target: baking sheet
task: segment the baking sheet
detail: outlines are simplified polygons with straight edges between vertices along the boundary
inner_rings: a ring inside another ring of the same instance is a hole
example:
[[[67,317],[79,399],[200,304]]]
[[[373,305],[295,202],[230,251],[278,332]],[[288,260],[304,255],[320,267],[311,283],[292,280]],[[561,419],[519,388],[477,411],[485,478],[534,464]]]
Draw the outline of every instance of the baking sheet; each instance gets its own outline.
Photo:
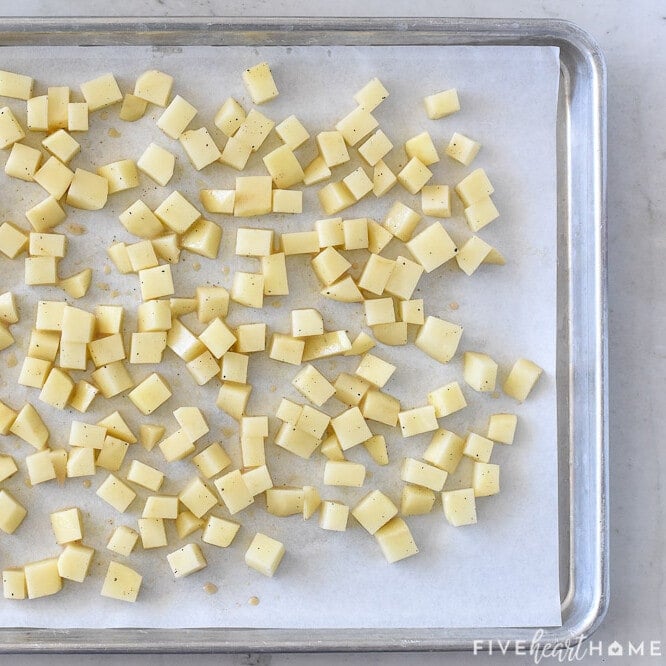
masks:
[[[514,447],[496,446],[492,461],[502,465],[502,494],[478,500],[479,525],[457,530],[446,524],[439,506],[432,515],[407,519],[422,553],[396,565],[387,565],[373,539],[355,524],[343,535],[320,530],[314,519],[304,524],[298,516],[281,520],[265,513],[262,499],[237,517],[244,525],[232,547],[222,550],[202,544],[210,566],[191,578],[174,582],[164,556],[179,545],[174,529],[169,532],[172,548],[133,553],[127,562],[145,576],[139,604],[128,606],[98,596],[110,555],[104,546],[115,525],[134,523],[143,503],[139,500],[121,517],[93,495],[106,474],[100,470],[88,490],[78,478],[59,488],[54,482],[31,490],[24,485],[25,469],[3,485],[32,510],[14,537],[0,539],[2,568],[57,554],[46,514],[75,504],[83,508],[87,543],[97,548],[92,574],[85,584],[68,583],[60,595],[28,603],[0,602],[0,623],[4,626],[85,627],[379,627],[548,626],[561,624],[558,579],[555,355],[556,229],[555,121],[559,68],[557,49],[536,47],[450,47],[124,48],[75,47],[53,49],[3,49],[3,67],[38,74],[39,85],[72,85],[111,69],[124,90],[131,90],[136,74],[153,66],[176,76],[176,89],[200,110],[191,127],[206,125],[221,142],[211,118],[228,94],[250,106],[239,76],[243,68],[264,59],[271,62],[282,95],[260,110],[277,121],[295,112],[312,134],[328,128],[355,106],[351,95],[373,76],[380,76],[392,95],[374,114],[397,147],[386,161],[393,168],[405,162],[400,143],[427,128],[441,153],[453,130],[464,132],[484,145],[473,167],[485,166],[497,189],[494,198],[503,216],[479,234],[507,256],[506,268],[486,267],[470,278],[448,266],[424,277],[419,285],[429,313],[466,326],[460,350],[485,350],[506,370],[519,355],[534,359],[546,370],[530,400],[518,409],[521,423]],[[201,187],[233,188],[236,172],[217,165],[194,174],[180,147],[153,126],[161,111],[153,107],[142,121],[131,125],[118,120],[116,107],[94,114],[91,136],[77,136],[85,149],[73,162],[84,169],[139,154],[153,140],[178,154],[177,177],[164,189],[142,176],[141,188],[112,196],[101,214],[68,209],[68,221],[88,229],[85,235],[70,234],[70,253],[60,266],[64,276],[91,264],[96,269],[90,293],[76,304],[91,308],[96,302],[128,304],[127,332],[135,329],[137,277],[104,273],[104,249],[113,239],[131,241],[116,216],[139,196],[154,208],[175,188],[196,202]],[[71,418],[93,422],[117,408],[135,428],[140,416],[126,398],[96,402],[89,414],[59,413],[36,400],[38,392],[15,386],[37,300],[22,287],[22,261],[1,260],[3,282],[18,295],[23,321],[13,328],[18,344],[2,353],[1,399],[16,407],[30,398],[51,428],[54,446],[64,446]],[[387,435],[393,464],[379,469],[358,446],[348,458],[366,463],[370,473],[363,489],[323,488],[323,457],[303,461],[268,444],[269,464],[275,484],[318,484],[324,497],[354,503],[375,486],[399,502],[398,464],[403,455],[419,457],[428,443],[428,434],[406,440],[373,422],[372,431]],[[191,295],[199,283],[230,285],[234,269],[259,270],[258,261],[233,257],[236,227],[269,225],[285,231],[307,228],[320,216],[314,188],[308,188],[304,215],[243,220],[211,215],[225,230],[218,262],[184,254],[174,273],[178,295]],[[213,406],[217,387],[195,388],[181,362],[168,352],[169,368],[160,365],[175,395],[146,421],[178,427],[170,412],[180,405],[203,404],[212,432],[198,448],[218,438],[240,466],[236,424]],[[428,390],[461,376],[460,356],[443,367],[413,348],[379,347],[376,353],[400,366],[387,388],[408,408],[423,404]],[[289,331],[289,309],[312,303],[316,282],[304,257],[289,258],[291,286],[304,283],[287,298],[267,299],[263,312],[231,305],[229,323],[268,320],[271,330]],[[270,361],[261,353],[250,360],[250,380],[256,387],[248,407],[251,414],[273,413],[282,396],[300,399],[289,382],[299,369]],[[266,579],[243,565],[243,553],[257,529],[283,541],[288,552],[275,579]],[[516,407],[505,397],[478,396],[466,389],[469,408],[440,422],[458,432],[485,430],[488,414]],[[39,185],[14,183],[3,176],[3,216],[23,224],[22,211],[44,197]],[[168,478],[161,492],[174,494],[194,473],[188,462],[165,465],[158,450],[148,455],[139,445],[132,447],[119,476],[124,477],[133,456],[165,470]],[[449,118],[430,122],[421,109],[423,95],[452,86],[459,89],[463,111]],[[328,329],[347,328],[352,338],[363,326],[362,308],[322,300],[316,301]],[[381,200],[366,199],[345,214],[381,219],[396,197],[418,209],[418,199],[397,188]],[[435,182],[454,184],[470,170],[445,159],[432,167]],[[356,366],[358,358],[314,362],[329,379]],[[468,236],[459,207],[444,225],[459,242]],[[1,447],[19,459],[32,452],[26,444],[4,437]],[[315,152],[311,141],[297,153],[305,165]],[[129,369],[138,382],[154,369],[134,365]],[[260,158],[254,155],[246,173],[264,173]],[[57,289],[39,288],[39,298],[61,298]],[[220,588],[216,595],[207,595],[202,587],[210,581]],[[333,400],[324,408],[333,415],[343,408]],[[395,257],[401,246],[395,241],[384,254]],[[22,102],[8,103],[24,119]],[[357,164],[337,168],[339,179]],[[198,331],[202,328],[189,316],[184,320]],[[273,136],[265,151],[279,143]]]

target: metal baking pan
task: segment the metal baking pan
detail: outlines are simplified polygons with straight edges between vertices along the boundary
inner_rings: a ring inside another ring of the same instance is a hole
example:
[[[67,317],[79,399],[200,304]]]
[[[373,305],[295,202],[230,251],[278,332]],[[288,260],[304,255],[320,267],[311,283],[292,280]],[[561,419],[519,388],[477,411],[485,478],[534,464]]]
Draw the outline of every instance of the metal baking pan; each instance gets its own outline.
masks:
[[[558,379],[559,478],[562,627],[542,629],[539,644],[575,643],[588,637],[603,619],[608,601],[608,453],[605,190],[606,186],[606,85],[604,57],[591,37],[571,23],[555,20],[408,18],[377,19],[293,18],[122,18],[4,19],[0,28],[0,46],[63,45],[244,45],[552,45],[560,48],[561,78],[558,118]],[[299,630],[209,628],[177,630],[108,629],[104,630],[0,628],[0,652],[265,652],[470,650],[476,641],[502,641],[502,646],[523,640],[528,645],[534,640],[535,628],[401,629],[313,629]]]

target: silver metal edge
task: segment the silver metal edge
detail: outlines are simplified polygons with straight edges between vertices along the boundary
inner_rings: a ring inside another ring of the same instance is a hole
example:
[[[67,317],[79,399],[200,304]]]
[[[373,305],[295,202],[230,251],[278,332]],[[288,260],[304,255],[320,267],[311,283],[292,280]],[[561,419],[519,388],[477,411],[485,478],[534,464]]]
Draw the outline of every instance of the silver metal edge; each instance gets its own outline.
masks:
[[[94,45],[157,42],[167,44],[190,43],[195,30],[199,43],[219,43],[210,38],[224,33],[226,39],[220,43],[247,43],[248,35],[280,36],[279,43],[303,43],[303,35],[330,32],[348,38],[335,43],[392,44],[397,36],[408,32],[413,39],[401,42],[416,44],[527,44],[560,46],[563,66],[579,92],[587,92],[589,106],[583,109],[584,126],[570,128],[586,146],[585,151],[569,151],[570,168],[583,175],[586,186],[578,201],[571,202],[571,224],[592,223],[589,228],[575,229],[593,245],[570,249],[571,260],[581,262],[585,284],[591,283],[592,302],[577,302],[576,280],[570,279],[572,334],[587,333],[583,350],[571,360],[584,362],[585,376],[577,376],[574,362],[571,385],[572,509],[571,589],[563,607],[565,618],[562,627],[545,629],[540,643],[573,644],[588,637],[600,625],[608,605],[608,453],[606,263],[606,74],[604,58],[592,37],[570,22],[546,19],[478,19],[400,18],[385,19],[241,18],[76,18],[50,19],[30,18],[3,19],[0,29],[0,45],[24,45],[39,37],[42,44],[69,44],[73,43]],[[0,652],[285,652],[473,649],[473,640],[531,641],[534,628],[434,629],[378,630],[369,635],[368,630],[310,630],[304,635],[289,630],[209,629],[178,631],[131,629],[87,630],[0,629]],[[575,316],[584,318],[579,331],[574,324]],[[580,578],[586,568],[589,578]]]

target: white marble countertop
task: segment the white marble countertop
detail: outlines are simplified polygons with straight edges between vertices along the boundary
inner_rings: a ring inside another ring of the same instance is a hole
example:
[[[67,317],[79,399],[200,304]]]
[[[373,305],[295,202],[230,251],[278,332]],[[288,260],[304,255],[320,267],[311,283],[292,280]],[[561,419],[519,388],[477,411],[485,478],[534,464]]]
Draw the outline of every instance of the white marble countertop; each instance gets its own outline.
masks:
[[[660,0],[541,0],[506,0],[500,3],[493,0],[412,0],[408,3],[395,0],[328,0],[114,0],[71,0],[59,4],[43,0],[24,0],[11,6],[5,1],[0,6],[2,16],[109,15],[349,15],[545,17],[570,19],[594,35],[605,52],[608,66],[608,180],[609,254],[611,482],[611,603],[606,620],[593,637],[594,647],[603,642],[604,655],[586,654],[585,663],[666,663],[664,531],[661,526],[666,505],[663,489],[666,483],[665,448],[661,439],[665,425],[663,389],[666,372],[666,347],[663,331],[666,326],[666,193],[666,5]],[[441,664],[475,664],[488,655],[432,654],[402,655],[344,655],[204,655],[187,657],[190,664],[352,665]],[[118,663],[173,666],[183,661],[182,657],[163,655],[128,657],[96,656],[52,656],[47,660],[52,666]],[[606,659],[606,649],[614,639],[625,645],[661,641],[661,657]],[[493,663],[533,663],[532,657],[494,654]],[[43,656],[12,657],[13,666],[44,664]],[[555,659],[544,659],[542,663],[557,663]]]

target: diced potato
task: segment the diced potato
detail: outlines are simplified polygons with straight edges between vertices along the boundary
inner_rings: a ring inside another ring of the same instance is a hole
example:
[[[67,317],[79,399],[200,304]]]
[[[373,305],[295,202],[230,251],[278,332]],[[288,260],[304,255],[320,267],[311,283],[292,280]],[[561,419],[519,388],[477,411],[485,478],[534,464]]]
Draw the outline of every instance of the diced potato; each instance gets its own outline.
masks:
[[[175,293],[170,265],[159,265],[154,267],[143,269],[138,271],[142,299],[145,301],[171,295]]]
[[[149,415],[170,398],[172,394],[165,380],[157,373],[153,373],[133,389],[128,395],[129,398],[137,408],[145,415]]]
[[[178,138],[192,164],[196,170],[200,170],[219,160],[221,153],[207,129],[203,127],[196,130],[187,130],[182,132]]]
[[[142,576],[129,567],[112,561],[109,565],[105,578],[101,593],[102,596],[129,602],[135,602],[141,586]]]
[[[447,478],[448,474],[446,471],[424,462],[411,458],[404,458],[401,470],[401,479],[406,482],[425,487],[435,491],[441,491]]]
[[[137,460],[133,460],[127,475],[127,480],[137,484],[154,492],[159,491],[164,479],[164,474],[158,470]]]
[[[332,285],[337,280],[351,267],[351,263],[343,256],[332,247],[327,247],[311,260],[312,267],[319,280],[326,286]]]
[[[305,343],[302,339],[298,339],[288,335],[274,333],[272,338],[269,356],[272,359],[295,365],[301,365]]]
[[[370,389],[365,395],[361,404],[362,413],[364,418],[380,422],[393,427],[397,426],[398,418],[401,409],[400,401],[395,398],[376,389]]]
[[[320,506],[319,525],[322,529],[333,531],[346,531],[349,513],[350,509],[348,505],[334,501],[322,501]]]
[[[223,548],[228,547],[233,541],[241,526],[237,523],[211,515],[207,519],[202,536],[202,541],[211,545]]]
[[[271,100],[278,96],[279,93],[269,66],[265,61],[243,71],[243,80],[254,103],[257,104],[262,104]]]
[[[45,383],[52,366],[50,362],[39,359],[33,359],[29,357],[25,357],[18,380],[18,383],[25,386],[42,389]]]
[[[304,459],[308,459],[319,445],[321,440],[289,423],[285,422],[280,428],[274,439],[274,443],[278,446]]]
[[[431,119],[438,119],[452,114],[460,110],[460,105],[456,89],[448,89],[425,97],[424,100],[427,116]]]
[[[273,487],[273,482],[267,467],[266,464],[250,469],[242,473],[242,478],[250,493],[254,497],[262,493],[266,492]]]
[[[319,183],[324,181],[331,177],[332,174],[330,169],[321,155],[318,155],[305,167],[304,172],[303,183],[307,186]]]
[[[28,599],[34,599],[52,595],[58,593],[62,588],[62,579],[58,570],[58,558],[54,557],[25,565],[24,570]]]
[[[133,160],[125,159],[98,168],[97,173],[108,181],[108,193],[110,194],[138,187],[139,181],[136,163]]]
[[[178,139],[196,115],[198,110],[178,94],[176,95],[157,121],[157,126],[168,136],[173,139]]]
[[[302,409],[299,417],[295,424],[297,429],[305,432],[318,439],[322,438],[330,422],[330,416],[313,408],[308,405],[304,405]]]
[[[282,145],[269,153],[263,157],[264,165],[271,176],[276,187],[286,189],[303,181],[304,173],[302,168],[298,160],[288,145]]]
[[[294,150],[306,142],[310,136],[308,132],[298,119],[293,114],[275,126],[275,131],[283,142],[292,150]]]
[[[371,254],[366,263],[358,282],[359,287],[381,297],[388,282],[395,265],[395,261],[382,257],[377,254]]]
[[[275,573],[286,552],[282,543],[261,533],[256,533],[248,549],[245,554],[245,561],[248,566],[267,576],[272,577]]]
[[[393,149],[393,144],[380,128],[357,149],[359,153],[370,166],[374,166]]]
[[[31,97],[26,103],[27,110],[26,117],[27,115],[26,123],[29,130],[34,131],[46,132],[49,128],[48,97],[47,94],[35,97]]]
[[[321,504],[321,499],[317,488],[313,486],[303,486],[303,519],[308,520],[317,510]]]
[[[7,534],[13,534],[20,525],[27,514],[27,510],[7,491],[3,489],[0,492],[0,530]]]
[[[323,210],[328,215],[333,215],[349,207],[355,203],[356,199],[344,182],[341,181],[328,184],[318,192],[318,197]]]
[[[2,70],[0,73],[0,96],[10,97],[16,99],[29,100],[32,96],[34,81],[33,77]]]
[[[248,176],[236,178],[236,184],[234,204],[234,216],[239,217],[251,217],[268,214],[272,211],[272,178],[269,176]]]
[[[422,164],[426,166],[439,162],[439,156],[429,133],[425,131],[409,139],[405,143],[405,152],[410,159],[415,157],[419,159]]]
[[[195,478],[182,490],[178,497],[181,503],[188,509],[199,519],[203,516],[218,503],[215,496],[199,478]]]
[[[98,426],[104,426],[107,430],[107,434],[122,440],[130,444],[136,443],[137,439],[123,418],[117,410],[97,423]]]
[[[387,465],[389,461],[385,438],[381,435],[376,435],[362,443],[376,464],[383,466]]]
[[[367,300],[364,301],[364,309],[366,322],[368,326],[375,326],[381,324],[394,323],[396,319],[394,304],[393,299],[389,298],[382,298]]]
[[[30,257],[25,260],[25,283],[28,285],[55,285],[58,281],[57,271],[58,257],[42,256],[38,257]]]
[[[73,541],[80,541],[83,537],[83,533],[81,521],[81,514],[78,508],[67,509],[50,514],[50,520],[56,541],[59,545],[66,544]]]
[[[463,393],[458,382],[455,381],[438,388],[428,393],[427,397],[428,403],[435,408],[435,415],[438,419],[449,415],[466,407],[467,403]]]
[[[369,439],[372,435],[362,414],[359,408],[356,406],[350,408],[341,414],[331,419],[331,425],[335,434],[339,441],[342,449],[346,450]]]
[[[410,194],[414,195],[421,191],[427,182],[432,178],[433,174],[417,157],[413,157],[397,175],[397,180]]]
[[[173,176],[175,165],[175,155],[155,143],[151,143],[146,149],[137,161],[137,168],[155,181],[158,185],[165,186]]]
[[[143,549],[146,550],[154,548],[160,548],[166,546],[168,542],[163,518],[138,518],[138,527]]]
[[[53,368],[49,373],[43,386],[39,398],[57,409],[65,409],[75,388],[74,382],[66,372],[57,368]]]
[[[368,111],[371,111],[381,104],[389,95],[389,93],[378,78],[374,77],[354,95],[354,99],[360,107]]]
[[[424,352],[441,363],[447,363],[452,359],[456,352],[464,329],[460,326],[432,316],[428,316],[424,324],[420,329],[415,340],[415,345]]]
[[[261,257],[261,264],[263,280],[263,291],[265,296],[289,295],[289,288],[285,257],[285,253],[279,252],[268,256]]]
[[[343,221],[344,250],[366,249],[368,246],[368,241],[367,218],[356,218],[354,219],[347,219]]]
[[[134,381],[127,371],[123,361],[116,361],[116,362],[100,367],[91,374],[92,379],[94,383],[105,398],[113,397],[131,388],[135,385]],[[62,364],[62,355],[61,357],[61,366]]]
[[[118,102],[122,101],[122,94],[113,75],[109,73],[98,77],[96,79],[82,83],[80,87],[83,95],[89,107],[89,111],[93,111],[107,107]]]
[[[54,197],[50,196],[28,210],[25,214],[30,223],[35,231],[41,232],[46,231],[57,226],[66,218],[66,214]]]
[[[124,97],[119,114],[120,119],[129,122],[133,122],[143,117],[146,111],[148,102],[145,100],[127,92]]]
[[[494,444],[491,440],[472,432],[467,435],[462,454],[477,461],[488,463],[490,459]]]
[[[403,488],[401,498],[401,507],[400,512],[403,516],[418,515],[422,515],[430,513],[433,507],[435,500],[435,494],[431,489],[416,485],[406,484]]]
[[[214,484],[230,514],[234,514],[246,508],[255,501],[243,479],[239,470],[234,470],[215,480]]]
[[[14,143],[12,149],[5,165],[5,173],[10,176],[26,181],[30,182],[34,180],[34,176],[38,169],[42,159],[42,155],[40,151],[20,143]]]
[[[105,481],[101,485],[96,492],[97,496],[109,504],[119,512],[124,513],[136,497],[136,493],[119,479],[112,474],[109,474]]]
[[[228,137],[232,137],[245,120],[246,116],[245,112],[239,103],[234,99],[230,97],[222,104],[215,117],[214,122],[217,128],[221,131]]]
[[[472,481],[472,485],[475,497],[481,497],[493,495],[500,492],[500,469],[499,465],[488,463],[478,462],[474,462]]]
[[[214,442],[191,460],[205,478],[209,479],[218,474],[231,464],[231,460],[223,448],[218,442]]]
[[[15,143],[25,138],[25,133],[19,122],[14,115],[8,106],[0,108],[0,149],[5,149],[10,147]]]
[[[503,414],[492,414],[490,417],[487,435],[488,439],[505,444],[513,444],[518,417],[514,414],[501,413]]]
[[[68,119],[68,106],[70,98],[70,89],[65,86],[50,86],[47,90],[48,101],[47,108],[47,125],[42,131],[55,130],[67,127]]]
[[[335,389],[331,383],[315,368],[308,363],[296,376],[292,381],[292,385],[305,397],[318,406],[322,406],[327,400],[335,394]]]
[[[450,188],[445,185],[425,185],[421,191],[421,202],[423,214],[433,217],[443,218],[447,218],[451,217],[451,203]]]
[[[31,445],[39,451],[45,448],[49,438],[49,432],[36,409],[30,403],[26,403],[19,412],[10,427],[10,432]]]
[[[218,189],[214,190],[208,189],[202,189],[199,193],[200,201],[207,212],[227,214],[233,214],[235,199],[235,190],[226,190]]]
[[[341,402],[349,406],[359,405],[370,388],[370,384],[360,377],[345,373],[341,373],[337,378],[333,384],[336,392],[335,397]]]
[[[446,519],[451,525],[456,527],[473,524],[477,522],[475,498],[474,490],[471,488],[462,489],[442,492],[442,497],[443,507]]]
[[[480,168],[473,171],[455,186],[456,192],[465,207],[468,207],[477,202],[488,197],[493,194],[494,188],[483,168]]]
[[[480,238],[476,236],[471,236],[460,249],[456,257],[457,265],[468,275],[472,275],[487,258],[493,250],[491,246]]]
[[[25,576],[23,569],[6,569],[2,571],[3,595],[5,599],[11,599],[22,600],[27,597],[27,592]]]
[[[367,495],[352,509],[351,513],[368,532],[372,535],[398,513],[398,509],[392,501],[384,494],[378,490],[374,490]]]
[[[491,357],[484,353],[478,352],[465,352],[463,356],[463,375],[465,382],[475,390],[481,392],[493,392],[495,388],[498,365]]]
[[[146,500],[142,514],[142,518],[177,519],[178,511],[179,496],[149,496]]]
[[[392,234],[404,242],[406,242],[410,240],[415,229],[421,219],[420,215],[400,201],[396,201],[390,209],[383,222],[383,226]]]
[[[204,520],[195,517],[190,511],[185,510],[178,514],[175,524],[179,539],[184,539],[204,527]]]
[[[66,467],[66,474],[68,478],[73,478],[85,476],[90,476],[94,475],[96,471],[95,458],[95,449],[89,448],[72,448],[69,452]]]
[[[94,553],[94,549],[80,544],[76,544],[68,543],[64,549],[58,559],[58,573],[63,578],[77,582],[83,582],[87,576],[92,560]]]
[[[74,176],[67,192],[66,203],[73,207],[85,210],[98,210],[104,207],[107,201],[109,190],[109,184],[106,178],[85,170],[78,168],[74,171]]]
[[[162,202],[154,212],[161,222],[175,233],[181,234],[186,232],[201,216],[200,212],[178,191],[174,191]]]
[[[335,125],[335,129],[341,134],[348,145],[354,146],[371,132],[378,126],[378,122],[368,110],[359,106],[342,119]]]
[[[241,454],[244,467],[248,468],[253,467],[262,467],[266,462],[264,437],[254,436],[249,436],[241,435]]]
[[[295,190],[274,189],[272,193],[272,212],[276,213],[291,214],[299,214],[303,212],[303,192]]]
[[[111,551],[126,557],[130,555],[140,535],[134,530],[124,525],[116,528],[108,542],[106,548]]]
[[[99,389],[84,380],[79,380],[76,384],[73,392],[69,400],[69,405],[81,413],[85,413],[88,409],[99,392]]]
[[[397,183],[397,177],[389,167],[381,159],[374,165],[373,176],[373,192],[376,197],[381,197],[393,188]]]
[[[264,287],[264,276],[260,274],[236,271],[234,275],[230,296],[232,300],[247,307],[258,308],[263,307]]]
[[[450,157],[468,167],[476,156],[481,148],[481,144],[457,132],[453,135],[446,149],[446,154]]]
[[[414,258],[423,266],[425,271],[429,273],[456,256],[458,250],[454,242],[440,223],[435,222],[406,243],[407,248]]]
[[[92,281],[92,269],[88,268],[66,278],[59,280],[58,285],[63,290],[72,298],[78,299],[86,295]]]
[[[334,461],[342,461],[346,460],[345,456],[338,439],[333,433],[327,437],[321,444],[320,453],[329,460]]]
[[[544,370],[531,361],[521,358],[515,362],[503,386],[503,390],[506,394],[522,403],[528,396]]]
[[[305,345],[303,353],[303,362],[329,357],[342,354],[351,348],[351,343],[345,331],[330,331],[320,335],[312,336],[305,338]]]
[[[55,479],[57,477],[51,453],[49,449],[30,455],[25,458],[29,481],[32,486]]]
[[[325,466],[324,475],[324,485],[360,487],[364,484],[366,472],[365,466],[361,464],[348,461],[338,461],[328,460]]]
[[[385,557],[390,564],[411,556],[415,555],[419,552],[408,526],[402,518],[396,516],[385,525],[375,532],[375,537]]]
[[[261,113],[255,109],[251,109],[233,137],[227,143],[226,148],[232,143],[239,146],[245,146],[251,152],[255,152],[259,150],[275,125],[274,121]],[[222,161],[224,162],[224,151]]]
[[[13,424],[18,416],[18,412],[17,412],[7,405],[0,401],[0,435],[8,435]]]
[[[435,410],[433,406],[429,405],[422,407],[400,412],[398,416],[403,437],[408,437],[431,431],[437,430],[438,426],[435,414]]]
[[[355,374],[381,389],[388,381],[396,370],[395,366],[372,354],[366,353],[361,360],[355,372]]]
[[[163,107],[167,106],[173,83],[173,77],[165,73],[158,70],[149,70],[138,76],[135,84],[134,95],[158,106]]]
[[[171,462],[181,460],[194,452],[195,446],[190,437],[183,428],[180,428],[159,443],[159,447],[166,461]]]
[[[321,315],[317,310],[310,308],[291,310],[292,330],[292,335],[296,338],[317,335],[322,335],[324,331],[323,319]]]
[[[19,470],[14,460],[11,455],[0,454],[0,482],[5,480],[9,478],[15,474]]]
[[[301,487],[292,487],[280,486],[282,487],[273,488],[266,490],[266,508],[267,512],[273,515],[283,517],[302,513],[304,501],[304,489]]]
[[[6,256],[11,259],[16,257],[28,247],[29,236],[10,223],[4,222],[0,227],[0,251]]]
[[[321,156],[326,166],[330,168],[345,163],[350,159],[343,135],[338,131],[319,132],[316,137],[316,142]]]

